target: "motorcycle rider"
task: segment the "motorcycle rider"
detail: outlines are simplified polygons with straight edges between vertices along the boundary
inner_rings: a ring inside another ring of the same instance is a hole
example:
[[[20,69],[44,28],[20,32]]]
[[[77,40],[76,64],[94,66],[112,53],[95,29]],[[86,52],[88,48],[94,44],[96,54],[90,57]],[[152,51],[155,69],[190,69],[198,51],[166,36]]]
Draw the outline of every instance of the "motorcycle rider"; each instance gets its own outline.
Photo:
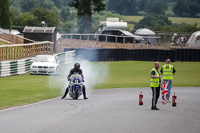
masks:
[[[70,70],[70,72],[68,76],[67,77],[68,81],[69,81],[72,74],[78,74],[76,73],[80,74],[83,80],[84,83],[84,77],[81,69],[80,68],[80,64],[79,63],[75,63],[74,66],[74,68]],[[83,90],[83,95],[84,99],[88,99],[86,96],[85,86],[83,84],[83,88],[82,92]],[[68,93],[69,89],[68,87],[67,87],[65,92],[61,99],[64,99]]]

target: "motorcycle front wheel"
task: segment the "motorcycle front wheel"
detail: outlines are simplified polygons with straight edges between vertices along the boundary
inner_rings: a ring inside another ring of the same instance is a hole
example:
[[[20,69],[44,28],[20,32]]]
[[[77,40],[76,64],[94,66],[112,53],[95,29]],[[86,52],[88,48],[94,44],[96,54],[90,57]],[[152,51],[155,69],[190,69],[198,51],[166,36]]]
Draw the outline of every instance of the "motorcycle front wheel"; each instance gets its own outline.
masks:
[[[74,96],[75,95],[74,99],[78,99],[78,89],[80,88],[76,87],[75,92]]]

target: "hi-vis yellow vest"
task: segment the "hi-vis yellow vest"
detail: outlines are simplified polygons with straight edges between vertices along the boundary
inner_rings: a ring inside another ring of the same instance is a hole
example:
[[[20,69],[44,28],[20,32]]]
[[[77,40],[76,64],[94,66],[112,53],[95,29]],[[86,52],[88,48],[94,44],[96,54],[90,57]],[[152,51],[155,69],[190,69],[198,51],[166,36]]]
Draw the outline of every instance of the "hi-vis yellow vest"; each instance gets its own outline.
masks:
[[[151,78],[150,86],[153,87],[159,87],[160,81],[159,83],[159,78]],[[155,68],[154,68],[151,70],[152,71],[150,72],[155,71],[155,76],[159,76],[159,74]]]
[[[165,80],[173,80],[173,66],[168,64],[165,65],[164,64],[162,70],[163,68],[163,77],[162,75],[164,81]]]

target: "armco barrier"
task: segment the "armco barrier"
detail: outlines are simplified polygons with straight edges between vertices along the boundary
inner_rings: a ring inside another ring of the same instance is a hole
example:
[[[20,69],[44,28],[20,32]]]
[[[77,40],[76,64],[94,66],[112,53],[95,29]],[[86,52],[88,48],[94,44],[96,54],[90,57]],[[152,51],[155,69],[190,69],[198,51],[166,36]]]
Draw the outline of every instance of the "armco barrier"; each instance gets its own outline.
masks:
[[[0,62],[0,77],[4,77],[8,76],[24,74],[30,71],[30,66],[32,63],[32,61],[30,61],[34,58],[27,58],[25,59],[18,60],[12,61],[6,61]],[[68,52],[58,53],[60,54],[55,54],[55,56],[57,56],[58,61],[59,59],[60,64],[67,64],[73,62],[75,54],[75,51],[66,51]]]
[[[66,64],[70,63],[74,61],[75,54],[75,50],[71,51],[69,51],[56,54],[58,61],[59,59],[60,64]]]
[[[172,62],[177,61],[200,61],[200,49],[166,49],[168,50],[160,49],[64,49],[64,51],[72,50],[76,50],[76,58],[86,59],[90,61],[164,61],[162,62],[166,61],[167,58],[171,59]]]

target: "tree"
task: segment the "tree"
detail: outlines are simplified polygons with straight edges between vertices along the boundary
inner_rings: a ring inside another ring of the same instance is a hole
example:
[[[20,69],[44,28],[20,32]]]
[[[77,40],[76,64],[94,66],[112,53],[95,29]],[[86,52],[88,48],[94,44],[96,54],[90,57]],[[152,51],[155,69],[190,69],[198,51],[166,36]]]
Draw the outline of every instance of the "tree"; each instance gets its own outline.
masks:
[[[108,10],[109,10],[115,13],[118,13],[122,15],[132,15],[137,14],[136,0],[118,0],[116,3],[116,0],[110,0],[108,4]]]
[[[39,6],[37,6],[33,8],[32,11],[33,15],[37,17],[37,21],[41,23],[43,21],[45,21],[48,25],[49,26],[57,26],[59,21],[59,18],[58,13],[53,10],[49,10],[41,7]]]
[[[20,3],[21,5],[20,0],[9,0],[10,10],[13,16],[14,18],[14,16],[18,16],[21,12],[21,7]]]
[[[167,4],[163,1],[150,1],[146,3],[145,8],[144,10],[148,13],[159,14],[164,14],[166,9],[167,9]]]
[[[50,0],[53,1],[57,8],[58,6],[59,10],[61,8],[64,6],[67,6],[71,0]]]
[[[41,25],[39,21],[38,20],[38,19],[33,13],[29,12],[24,12],[26,13],[22,13],[19,15],[20,16],[16,18],[15,23],[16,25],[21,26],[40,26]]]
[[[196,17],[200,12],[200,5],[198,1],[196,0],[187,1],[185,0],[178,0],[177,4],[175,5],[173,9],[174,13],[178,16],[183,16]]]
[[[145,15],[143,19],[139,21],[140,22],[136,24],[134,28],[136,29],[143,28],[148,28],[154,30],[160,30],[160,28],[166,25],[171,25],[172,23],[168,18],[168,17],[164,15],[160,15],[148,14],[149,15]]]
[[[188,12],[188,5],[187,7],[188,3],[184,0],[178,0],[177,4],[175,5],[173,9],[174,13],[178,15],[179,16],[183,16],[183,14]]]
[[[102,0],[74,0],[70,3],[70,7],[71,6],[77,9],[78,22],[79,28],[79,32],[84,33],[91,33],[92,31],[92,15],[94,12],[98,12],[99,13],[101,11],[105,10],[105,5]]]
[[[60,20],[65,22],[66,21],[70,21],[75,19],[75,13],[71,13],[70,8],[68,6],[64,6],[61,8],[60,15]]]
[[[190,9],[188,9],[191,17],[196,17],[197,14],[200,13],[200,5],[198,3],[194,2],[192,3],[190,3],[188,8]]]
[[[12,20],[11,22],[12,15],[9,9],[9,1],[7,0],[0,0],[0,27],[4,28],[5,29],[11,29],[11,24]]]
[[[23,12],[28,12],[29,11],[36,6],[41,6],[39,7],[45,8],[50,10],[54,8],[56,8],[56,7],[52,1],[50,0],[21,0],[21,7]]]

